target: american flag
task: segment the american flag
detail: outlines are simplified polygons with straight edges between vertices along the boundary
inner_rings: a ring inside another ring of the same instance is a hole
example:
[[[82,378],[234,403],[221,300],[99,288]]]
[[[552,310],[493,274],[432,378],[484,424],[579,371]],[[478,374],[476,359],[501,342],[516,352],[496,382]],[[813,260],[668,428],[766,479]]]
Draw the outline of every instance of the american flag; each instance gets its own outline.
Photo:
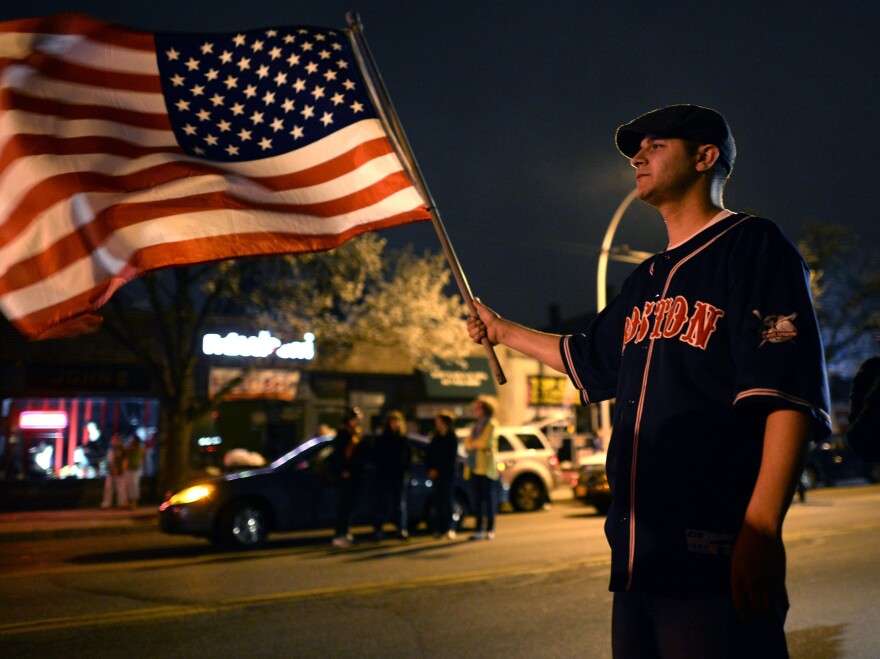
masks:
[[[424,202],[399,160],[371,102],[345,32],[308,26],[243,31],[232,34],[171,35],[139,32],[72,13],[0,23],[0,309],[23,334],[34,339],[75,334],[93,328],[99,320],[94,313],[121,285],[148,270],[235,257],[328,250],[363,232],[431,218]]]

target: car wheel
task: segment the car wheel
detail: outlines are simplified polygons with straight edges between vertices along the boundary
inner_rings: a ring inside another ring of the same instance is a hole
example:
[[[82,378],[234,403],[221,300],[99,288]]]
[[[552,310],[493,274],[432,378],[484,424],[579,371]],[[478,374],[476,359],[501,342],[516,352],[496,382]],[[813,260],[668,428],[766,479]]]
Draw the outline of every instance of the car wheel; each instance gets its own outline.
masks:
[[[541,509],[546,499],[546,494],[545,489],[539,478],[532,475],[527,475],[520,478],[512,485],[510,499],[512,504],[515,509],[519,511],[529,512]]]
[[[219,544],[239,549],[248,549],[257,548],[265,544],[268,536],[268,514],[262,505],[252,502],[239,502],[226,509],[221,517],[217,537]]]

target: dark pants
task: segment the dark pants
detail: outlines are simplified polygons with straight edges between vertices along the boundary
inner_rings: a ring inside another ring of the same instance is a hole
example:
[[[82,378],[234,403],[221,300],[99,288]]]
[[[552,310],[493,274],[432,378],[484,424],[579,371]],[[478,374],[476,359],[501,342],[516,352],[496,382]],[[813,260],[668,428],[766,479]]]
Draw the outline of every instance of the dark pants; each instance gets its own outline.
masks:
[[[335,532],[335,537],[342,537],[348,535],[352,522],[355,506],[361,483],[360,479],[356,477],[350,477],[341,479],[339,489],[339,497],[337,505],[337,516]]]
[[[455,530],[455,522],[453,518],[454,492],[454,481],[452,477],[439,477],[433,481],[434,483],[434,496],[433,500],[434,506],[434,531],[438,533],[444,533],[450,530]]]
[[[496,493],[496,482],[483,475],[474,474],[471,478],[474,487],[475,505],[476,531],[485,531],[490,532],[494,531],[495,516],[497,508]],[[486,526],[484,530],[484,517],[486,521]]]
[[[615,659],[658,659],[663,658],[692,659],[738,659],[787,658],[788,653],[784,630],[786,611],[747,623],[743,622],[734,607],[730,593],[711,597],[680,599],[653,596],[640,593],[615,592],[613,602],[612,629],[612,654]]]
[[[383,524],[387,519],[389,508],[391,512],[391,520],[396,526],[399,531],[408,530],[408,513],[407,509],[408,481],[402,476],[378,474],[375,491],[374,527],[377,533],[381,532]]]

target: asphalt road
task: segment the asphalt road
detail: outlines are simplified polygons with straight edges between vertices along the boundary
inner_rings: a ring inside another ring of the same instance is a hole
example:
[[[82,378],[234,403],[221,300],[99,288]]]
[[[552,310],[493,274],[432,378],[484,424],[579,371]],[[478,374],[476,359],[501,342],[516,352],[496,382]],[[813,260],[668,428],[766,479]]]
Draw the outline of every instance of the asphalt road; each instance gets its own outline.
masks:
[[[600,517],[575,501],[564,501],[536,514],[502,514],[494,542],[440,541],[420,534],[408,541],[361,542],[351,550],[330,550],[328,532],[276,535],[266,549],[250,553],[220,552],[198,539],[164,536],[157,531],[0,544],[0,646],[4,657],[88,656],[93,657],[503,657],[609,657],[610,595],[607,591],[608,557]],[[880,562],[880,486],[857,486],[812,491],[805,504],[794,504],[786,525],[792,607],[787,626],[792,657],[880,657],[877,604],[880,588],[876,569]]]

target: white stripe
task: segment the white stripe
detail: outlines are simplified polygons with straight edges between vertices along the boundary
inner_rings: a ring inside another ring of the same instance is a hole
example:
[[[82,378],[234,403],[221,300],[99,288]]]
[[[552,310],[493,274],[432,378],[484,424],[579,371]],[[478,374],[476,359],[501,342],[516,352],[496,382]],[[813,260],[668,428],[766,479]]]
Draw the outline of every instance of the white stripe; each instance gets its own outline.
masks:
[[[4,68],[0,82],[0,86],[18,90],[28,95],[78,105],[95,105],[138,112],[143,112],[160,114],[166,112],[164,96],[160,93],[143,92],[97,87],[84,83],[79,83],[57,80],[42,75],[34,68],[24,65],[9,65]],[[154,73],[158,78],[158,70]]]
[[[177,142],[170,129],[154,129],[139,127],[103,120],[81,119],[69,119],[19,110],[13,110],[0,113],[0,150],[17,134],[45,135],[62,138],[89,137],[106,137],[120,139],[137,145],[149,147],[165,147],[176,148]]]
[[[0,305],[9,319],[13,320],[28,314],[63,302],[93,287],[108,276],[117,275],[134,253],[147,247],[192,239],[218,237],[253,232],[274,232],[305,235],[339,234],[354,227],[422,206],[424,202],[413,188],[408,188],[373,205],[345,215],[316,221],[286,214],[248,210],[225,210],[164,217],[120,230],[112,235],[102,250],[98,264],[90,256],[79,260],[55,274],[32,285],[0,297]]]
[[[209,175],[176,179],[165,184],[130,193],[79,193],[51,207],[34,219],[11,241],[0,249],[0,277],[16,263],[42,252],[50,245],[92,221],[98,213],[116,204],[147,204],[162,200],[181,199],[181,206],[187,207],[187,196],[218,192],[226,192],[238,198],[255,203],[269,203],[303,205],[335,200],[346,192],[355,193],[401,170],[399,162],[394,154],[388,154],[367,163],[354,171],[323,184],[288,191],[272,192],[244,178]],[[311,221],[326,222],[326,218],[314,217]]]
[[[175,154],[155,154],[134,159],[98,154],[87,154],[72,156],[62,156],[42,155],[20,158],[0,172],[0,223],[5,221],[24,193],[39,182],[51,176],[82,171],[119,175],[135,173],[144,169],[172,162],[202,164],[206,161],[192,157]],[[288,153],[260,160],[233,163],[209,161],[211,166],[227,171],[231,175],[255,178],[282,175],[299,172],[321,164],[367,141],[383,137],[384,133],[378,119],[367,119],[346,127],[314,143]]]

